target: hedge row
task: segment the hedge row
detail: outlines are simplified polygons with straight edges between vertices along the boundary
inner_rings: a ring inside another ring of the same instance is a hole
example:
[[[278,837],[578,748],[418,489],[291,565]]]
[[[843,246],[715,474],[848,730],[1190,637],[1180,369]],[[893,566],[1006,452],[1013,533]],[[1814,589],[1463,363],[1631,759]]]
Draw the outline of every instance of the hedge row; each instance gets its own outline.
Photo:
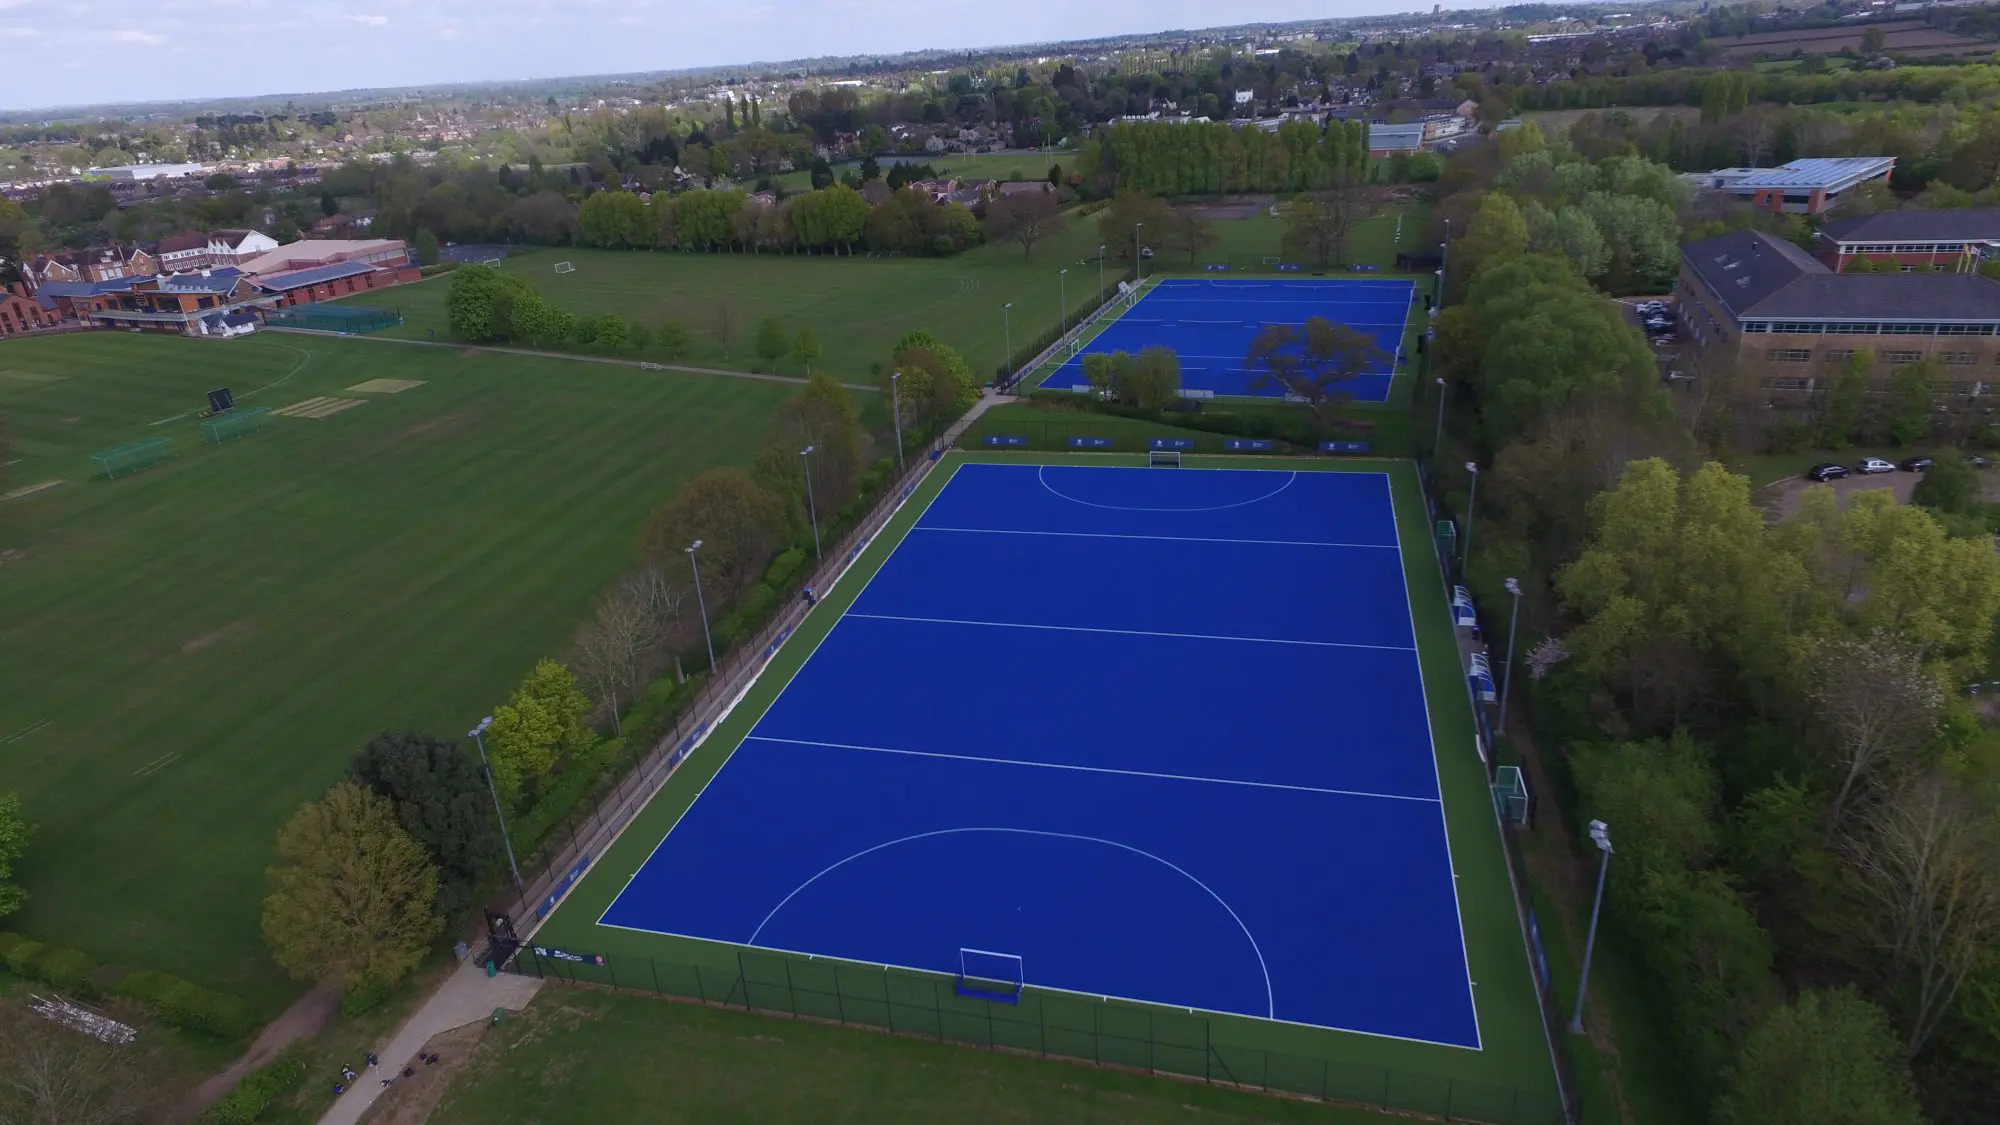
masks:
[[[46,945],[14,933],[0,932],[0,962],[17,977],[43,982],[72,995],[88,999],[116,996],[132,1000],[162,1022],[229,1040],[247,1034],[256,1024],[250,1011],[242,1000],[157,971],[143,970],[122,973],[79,950]]]
[[[249,1073],[227,1094],[200,1115],[197,1125],[251,1125],[275,1102],[297,1089],[308,1073],[308,1063],[304,1043],[295,1043],[269,1062]]]

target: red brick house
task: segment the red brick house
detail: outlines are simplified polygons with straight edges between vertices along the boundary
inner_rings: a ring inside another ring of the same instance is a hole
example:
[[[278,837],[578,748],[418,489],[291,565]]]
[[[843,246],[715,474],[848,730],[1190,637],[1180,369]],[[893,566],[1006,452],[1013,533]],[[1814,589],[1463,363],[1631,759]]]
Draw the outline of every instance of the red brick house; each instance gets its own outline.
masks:
[[[4,294],[0,294],[0,337],[17,335],[41,328],[52,327],[58,322],[54,311],[44,309],[28,293],[24,283],[14,283]]]
[[[388,286],[416,281],[421,277],[420,269],[407,263],[383,268],[364,262],[349,261],[262,276],[255,279],[256,286],[264,292],[276,296],[278,308],[309,304]]]

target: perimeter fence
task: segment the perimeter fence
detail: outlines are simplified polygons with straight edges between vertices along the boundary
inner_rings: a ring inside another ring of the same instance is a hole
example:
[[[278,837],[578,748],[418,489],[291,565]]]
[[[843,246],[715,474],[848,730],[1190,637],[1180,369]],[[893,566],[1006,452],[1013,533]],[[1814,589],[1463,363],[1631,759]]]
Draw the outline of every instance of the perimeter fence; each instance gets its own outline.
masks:
[[[593,954],[529,946],[516,958],[515,971],[530,975],[946,1042],[1181,1078],[1215,1085],[1308,1097],[1450,1120],[1506,1125],[1561,1125],[1567,1120],[1562,1100],[1551,1092],[1397,1071],[1231,1042],[1231,1020],[1028,988],[1014,1005],[962,997],[950,976],[746,949],[733,959],[702,965],[619,954]]]

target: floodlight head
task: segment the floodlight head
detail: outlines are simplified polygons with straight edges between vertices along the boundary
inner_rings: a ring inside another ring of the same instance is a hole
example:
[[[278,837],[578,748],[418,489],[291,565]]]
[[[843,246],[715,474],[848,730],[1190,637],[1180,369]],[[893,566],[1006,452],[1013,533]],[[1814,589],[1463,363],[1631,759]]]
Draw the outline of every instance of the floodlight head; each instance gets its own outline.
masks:
[[[809,445],[799,454],[803,457],[806,456],[815,451],[816,447],[815,445]]]
[[[1505,580],[1504,584],[1506,591],[1518,598],[1521,594],[1521,591],[1518,579],[1510,577]]]
[[[704,545],[704,540],[698,539],[691,544],[691,545],[684,549],[686,553],[693,553]]]
[[[1467,472],[1475,476],[1479,473],[1479,469],[1475,462],[1467,461],[1464,466]]]
[[[1007,310],[1011,310],[1012,305],[1010,301],[1003,304],[1003,309]]]
[[[1602,852],[1609,853],[1614,850],[1608,835],[1608,826],[1602,820],[1593,820],[1589,822],[1589,834],[1591,839]]]
[[[485,731],[489,729],[493,720],[492,716],[488,715],[481,720],[472,730],[468,732],[468,737],[472,737],[476,738],[482,735]]]
[[[1442,377],[1437,377],[1435,380],[1436,385],[1442,388],[1446,386],[1446,380]]]

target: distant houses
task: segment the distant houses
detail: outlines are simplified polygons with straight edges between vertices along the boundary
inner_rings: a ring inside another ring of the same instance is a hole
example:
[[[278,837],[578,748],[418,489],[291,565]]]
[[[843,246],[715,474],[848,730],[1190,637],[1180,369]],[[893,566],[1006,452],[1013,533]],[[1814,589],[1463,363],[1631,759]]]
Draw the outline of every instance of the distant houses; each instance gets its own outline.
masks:
[[[38,255],[22,265],[23,278],[0,297],[0,337],[54,329],[105,328],[231,336],[253,330],[267,311],[415,281],[421,276],[403,239],[305,239],[283,245],[257,230],[231,229],[170,237],[153,246],[122,245]]]

